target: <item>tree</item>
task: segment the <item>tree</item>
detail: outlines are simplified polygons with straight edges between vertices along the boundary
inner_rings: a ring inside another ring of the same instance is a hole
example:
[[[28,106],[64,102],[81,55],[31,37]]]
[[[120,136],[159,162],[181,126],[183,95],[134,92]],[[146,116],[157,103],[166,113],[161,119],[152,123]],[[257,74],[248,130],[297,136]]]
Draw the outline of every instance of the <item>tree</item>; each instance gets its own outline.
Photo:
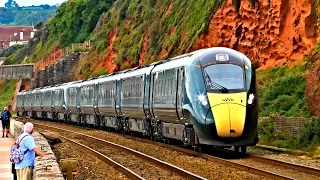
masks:
[[[5,3],[5,8],[12,9],[18,9],[19,7],[19,5],[15,2],[17,1],[9,0],[7,1],[9,2]]]

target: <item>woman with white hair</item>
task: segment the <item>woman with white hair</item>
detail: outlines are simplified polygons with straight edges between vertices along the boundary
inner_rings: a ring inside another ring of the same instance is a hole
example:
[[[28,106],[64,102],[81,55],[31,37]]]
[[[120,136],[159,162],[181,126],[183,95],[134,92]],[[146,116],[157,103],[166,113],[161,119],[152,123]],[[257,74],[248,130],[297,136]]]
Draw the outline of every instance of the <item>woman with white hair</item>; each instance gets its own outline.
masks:
[[[29,122],[27,122],[24,126],[24,132],[18,137],[17,141],[20,142],[20,153],[24,154],[23,158],[21,162],[17,164],[15,164],[15,168],[17,172],[17,179],[20,180],[32,180],[33,171],[35,156],[36,154],[42,157],[43,157],[47,156],[37,148],[34,139],[31,135],[33,132],[33,124]]]
[[[3,112],[1,113],[1,117],[0,117],[2,121],[2,131],[3,135],[2,138],[4,138],[4,133],[6,130],[6,136],[7,138],[9,133],[10,123],[11,113],[9,112],[7,107],[5,107]]]

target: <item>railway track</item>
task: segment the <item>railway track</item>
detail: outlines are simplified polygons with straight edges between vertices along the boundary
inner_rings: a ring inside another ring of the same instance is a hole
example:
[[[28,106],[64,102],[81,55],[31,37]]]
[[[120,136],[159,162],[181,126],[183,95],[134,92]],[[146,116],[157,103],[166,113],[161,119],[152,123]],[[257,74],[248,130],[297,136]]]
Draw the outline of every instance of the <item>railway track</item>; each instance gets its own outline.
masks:
[[[123,160],[127,160],[133,156],[125,157],[127,153],[144,160],[149,163],[143,164],[145,163],[137,159],[136,162],[141,170],[141,164],[144,168],[149,167],[150,163],[173,173],[171,173],[156,172],[153,174],[168,174],[169,178],[177,179],[171,174],[174,173],[180,175],[179,179],[190,179],[199,180],[206,179],[202,177],[187,171],[183,169],[165,162],[150,156],[134,150],[105,140],[88,135],[72,131],[51,126],[49,126],[37,123],[33,123],[37,127],[45,127],[45,129],[54,129],[60,132],[66,132],[66,134],[72,135],[81,136],[81,138],[68,138],[64,136],[60,136],[60,137],[69,141],[91,152],[95,155],[104,159],[109,164],[122,172],[131,178],[138,179],[144,179],[137,173],[135,173],[122,165],[116,162],[110,158],[104,155],[107,151],[112,156],[116,154],[114,150],[115,149],[119,150],[123,152],[117,157],[114,156],[114,158],[120,161]],[[91,142],[92,145],[92,140],[97,142],[93,144],[104,144],[108,146],[108,148],[103,150],[99,147],[96,149],[101,149],[98,151],[85,145],[84,142]],[[71,139],[81,139],[83,144]],[[153,168],[153,167],[148,169],[150,174]],[[82,139],[86,137],[89,141]],[[99,151],[103,151],[105,153],[100,153]],[[161,177],[166,179],[168,177]],[[120,155],[123,158],[119,158]],[[112,150],[109,148],[112,147]],[[127,163],[122,163],[125,164]],[[154,170],[157,171],[159,170]]]
[[[134,137],[125,135],[121,135],[128,138],[146,143],[152,144],[167,148],[188,154],[194,156],[203,158],[209,161],[212,161],[246,171],[251,173],[273,178],[276,179],[316,179],[320,177],[320,170],[318,169],[300,165],[296,164],[289,163],[282,161],[275,160],[253,155],[249,155],[244,158],[236,159],[232,160],[215,157],[210,155],[197,152],[175,146],[170,145],[139,138]],[[33,123],[37,126],[44,126],[50,128],[61,129],[59,128],[50,126],[37,123]],[[87,136],[85,134],[74,132],[68,130],[64,130],[73,133],[79,134]]]
[[[137,174],[119,163],[118,163],[110,158],[99,152],[89,147],[75,141],[64,136],[60,136],[61,138],[66,140],[88,151],[92,154],[99,158],[101,160],[105,162],[117,170],[121,172],[127,176],[128,177],[135,180],[144,180],[144,178],[143,178]]]

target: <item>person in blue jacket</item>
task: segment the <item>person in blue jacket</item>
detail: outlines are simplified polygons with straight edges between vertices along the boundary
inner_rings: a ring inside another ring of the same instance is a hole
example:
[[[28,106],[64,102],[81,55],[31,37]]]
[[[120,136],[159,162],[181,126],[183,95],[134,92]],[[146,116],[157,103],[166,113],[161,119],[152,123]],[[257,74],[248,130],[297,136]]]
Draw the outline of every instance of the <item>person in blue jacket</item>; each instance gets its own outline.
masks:
[[[4,138],[4,133],[6,130],[6,137],[8,137],[10,125],[10,120],[11,116],[12,116],[10,112],[9,112],[7,107],[5,107],[3,112],[2,112],[0,117],[2,121],[2,134],[3,132],[2,138]]]
[[[35,155],[38,155],[42,157],[47,157],[45,153],[41,152],[36,146],[34,139],[31,135],[33,132],[33,124],[29,122],[27,122],[24,126],[24,131],[18,138],[18,142],[20,142],[20,153],[24,154],[23,158],[21,162],[17,164],[15,164],[15,166],[17,177],[18,180],[32,180],[33,172],[34,165]]]

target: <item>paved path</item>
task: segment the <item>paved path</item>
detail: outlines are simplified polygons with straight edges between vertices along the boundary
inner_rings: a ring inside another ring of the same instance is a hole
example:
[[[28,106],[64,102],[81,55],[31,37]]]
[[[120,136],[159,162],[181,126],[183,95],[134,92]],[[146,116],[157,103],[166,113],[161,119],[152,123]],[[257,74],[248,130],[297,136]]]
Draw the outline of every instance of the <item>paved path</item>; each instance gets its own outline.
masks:
[[[15,139],[11,136],[8,137],[10,138],[2,138],[2,129],[1,120],[0,122],[0,180],[11,180],[12,178],[11,169],[11,165],[9,159],[9,152],[11,147],[14,143]]]

